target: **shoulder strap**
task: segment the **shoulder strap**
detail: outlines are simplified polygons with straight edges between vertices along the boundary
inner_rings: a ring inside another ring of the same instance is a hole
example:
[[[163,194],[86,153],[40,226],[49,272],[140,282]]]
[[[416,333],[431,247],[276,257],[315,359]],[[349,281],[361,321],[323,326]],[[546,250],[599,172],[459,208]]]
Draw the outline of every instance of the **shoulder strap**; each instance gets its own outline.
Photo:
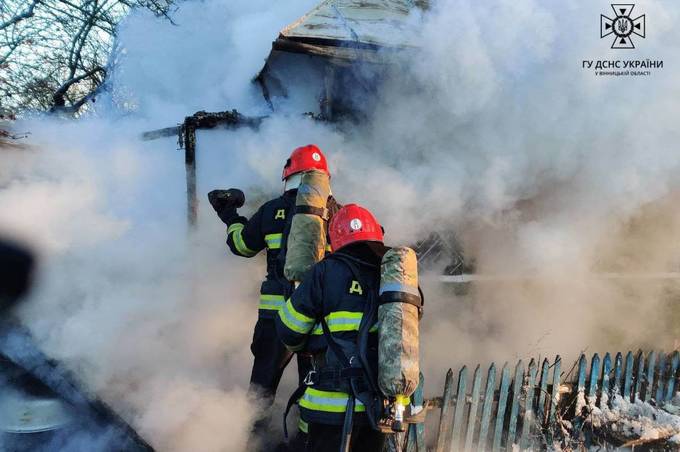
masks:
[[[374,290],[367,291],[367,302],[365,306],[357,337],[357,341],[358,357],[372,391],[377,392],[379,391],[377,383],[371,376],[370,368],[367,357],[368,340],[368,336],[371,326],[371,320],[377,316],[377,311],[378,305]],[[365,283],[365,278],[361,278],[358,268],[358,260],[346,255],[340,254],[331,254],[326,259],[334,259],[344,263],[348,266],[354,278],[365,287],[369,287]],[[339,348],[332,337],[324,319],[322,319],[322,326],[329,345],[337,355],[332,343]],[[343,365],[348,366],[349,360],[345,363],[343,360]],[[374,285],[373,289],[379,286]]]
[[[321,323],[323,334],[329,347],[340,361],[345,368],[351,367],[350,361],[342,349],[332,336],[324,315],[325,309],[323,304],[326,299],[326,288],[324,284],[321,300],[321,317],[319,321]],[[330,255],[327,259],[333,258],[334,260],[345,261],[334,255]],[[354,275],[356,273],[355,269],[352,269],[351,265],[347,264]]]

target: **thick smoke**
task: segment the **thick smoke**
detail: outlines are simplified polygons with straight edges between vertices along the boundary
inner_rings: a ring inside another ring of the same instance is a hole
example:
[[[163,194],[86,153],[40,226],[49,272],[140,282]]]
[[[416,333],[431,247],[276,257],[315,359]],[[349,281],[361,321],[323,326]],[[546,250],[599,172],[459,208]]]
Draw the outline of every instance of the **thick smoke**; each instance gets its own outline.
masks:
[[[676,270],[680,217],[677,211],[679,87],[677,77],[679,6],[667,0],[637,3],[638,14],[647,13],[648,34],[633,51],[612,50],[598,38],[599,16],[610,8],[606,2],[483,2],[441,0],[423,15],[416,56],[407,57],[376,92],[379,101],[368,122],[340,131],[293,114],[272,116],[257,130],[199,132],[199,195],[217,187],[237,186],[246,190],[248,210],[280,191],[280,165],[293,147],[315,141],[328,153],[334,174],[333,191],[341,202],[360,202],[373,210],[386,227],[388,244],[411,244],[433,232],[455,230],[478,273],[497,276],[495,281],[470,284],[462,291],[438,282],[438,268],[423,275],[427,311],[422,326],[423,362],[431,394],[438,393],[445,369],[458,364],[562,354],[570,358],[580,351],[615,351],[629,347],[670,348],[678,332],[671,325],[677,283],[639,278],[621,280],[601,277],[603,273],[645,274]],[[109,79],[115,94],[111,102],[99,101],[95,114],[76,123],[40,120],[21,125],[33,132],[30,149],[3,151],[0,175],[0,224],[5,231],[32,242],[44,258],[39,286],[22,315],[47,352],[63,360],[160,450],[243,450],[254,408],[245,395],[251,356],[248,348],[255,317],[258,282],[263,273],[262,259],[240,260],[225,252],[224,228],[205,202],[201,205],[198,231],[186,231],[183,157],[171,139],[140,143],[140,131],[171,125],[197,110],[237,109],[251,115],[268,111],[251,79],[258,72],[279,29],[309,10],[316,1],[285,3],[212,1],[183,3],[172,23],[136,13],[121,26],[119,65]],[[598,77],[581,67],[582,60],[645,59],[664,60],[664,67],[647,77]],[[133,105],[135,113],[122,117],[114,105]]]

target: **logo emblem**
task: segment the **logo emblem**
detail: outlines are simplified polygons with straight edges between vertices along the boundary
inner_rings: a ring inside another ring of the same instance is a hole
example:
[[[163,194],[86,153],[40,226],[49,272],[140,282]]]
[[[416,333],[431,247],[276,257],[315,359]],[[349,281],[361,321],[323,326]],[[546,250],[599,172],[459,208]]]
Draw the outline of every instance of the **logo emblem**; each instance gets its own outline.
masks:
[[[361,229],[362,227],[362,222],[358,219],[352,219],[350,223],[350,227],[352,231],[357,231]]]
[[[363,291],[358,281],[354,280],[352,280],[351,285],[349,291],[350,295],[355,293],[361,295],[363,295]]]
[[[601,14],[601,39],[614,34],[614,40],[611,49],[631,49],[635,48],[632,39],[633,34],[645,39],[645,16],[644,14],[634,19],[630,17],[635,4],[610,4],[615,14],[613,19]]]
[[[319,162],[321,159],[321,157],[319,153],[315,152],[312,155],[313,160],[317,162]]]

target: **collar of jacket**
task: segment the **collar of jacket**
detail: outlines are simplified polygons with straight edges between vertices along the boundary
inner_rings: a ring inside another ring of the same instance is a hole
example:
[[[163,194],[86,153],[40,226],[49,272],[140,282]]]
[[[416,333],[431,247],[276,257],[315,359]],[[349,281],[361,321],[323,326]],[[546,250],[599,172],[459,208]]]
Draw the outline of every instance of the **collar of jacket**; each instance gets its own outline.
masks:
[[[337,251],[336,254],[347,257],[361,265],[372,267],[379,267],[383,256],[388,249],[390,249],[383,244],[378,242],[358,242],[346,246]]]

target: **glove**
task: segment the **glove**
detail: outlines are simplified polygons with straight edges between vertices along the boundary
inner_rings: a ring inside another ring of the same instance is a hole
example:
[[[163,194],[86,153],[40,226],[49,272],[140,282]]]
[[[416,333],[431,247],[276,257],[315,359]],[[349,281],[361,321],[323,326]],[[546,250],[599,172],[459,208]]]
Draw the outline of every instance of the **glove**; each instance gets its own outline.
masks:
[[[216,211],[229,207],[233,207],[234,209],[242,207],[245,202],[245,194],[239,189],[232,188],[227,190],[213,190],[207,194],[210,203]]]
[[[232,221],[238,217],[236,209],[242,207],[245,202],[245,195],[241,190],[232,188],[228,190],[214,190],[208,193],[208,198],[210,203],[216,212],[218,216],[225,224],[229,225]]]

